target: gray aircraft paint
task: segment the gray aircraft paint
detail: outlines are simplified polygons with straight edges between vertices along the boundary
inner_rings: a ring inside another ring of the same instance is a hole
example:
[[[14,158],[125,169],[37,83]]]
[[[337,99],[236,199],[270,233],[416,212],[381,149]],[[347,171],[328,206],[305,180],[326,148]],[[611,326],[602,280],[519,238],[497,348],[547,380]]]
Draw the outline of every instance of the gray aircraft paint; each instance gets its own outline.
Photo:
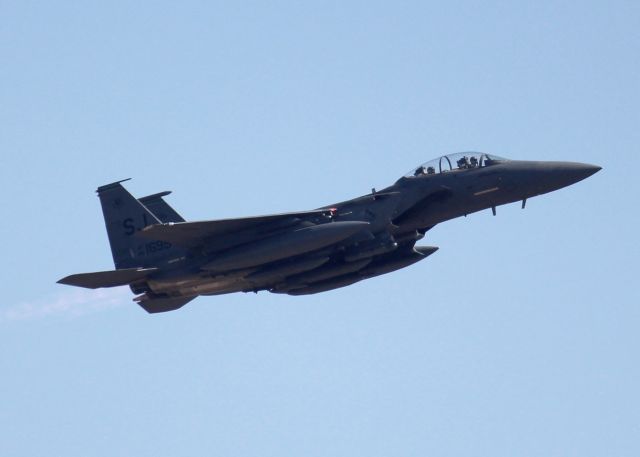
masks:
[[[359,281],[394,271],[425,259],[436,251],[436,247],[415,245],[433,226],[451,219],[484,210],[519,201],[524,205],[527,199],[568,186],[590,176],[600,170],[598,166],[568,162],[513,161],[485,154],[468,152],[441,157],[418,168],[386,188],[360,197],[309,211],[221,220],[186,222],[163,198],[171,192],[163,192],[136,199],[118,182],[99,187],[98,192],[116,270],[69,275],[58,283],[90,288],[128,285],[137,296],[133,299],[151,314],[178,309],[199,295],[218,295],[227,293],[268,291],[293,295],[308,295],[347,286]]]

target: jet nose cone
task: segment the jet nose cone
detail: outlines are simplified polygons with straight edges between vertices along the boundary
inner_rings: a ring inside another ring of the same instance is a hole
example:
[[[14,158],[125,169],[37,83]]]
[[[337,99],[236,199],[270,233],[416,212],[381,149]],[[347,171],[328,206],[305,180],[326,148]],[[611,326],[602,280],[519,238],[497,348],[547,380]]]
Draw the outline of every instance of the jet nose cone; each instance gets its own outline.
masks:
[[[538,181],[538,185],[542,193],[562,188],[573,184],[583,180],[601,170],[601,167],[589,164],[573,162],[541,162],[542,179]]]
[[[569,185],[585,179],[591,176],[602,169],[601,167],[594,165],[582,163],[566,162],[558,164],[557,172],[566,183],[565,185]]]
[[[521,199],[543,194],[557,190],[566,187],[583,180],[591,176],[601,170],[600,166],[590,164],[574,162],[548,161],[514,161],[512,162],[507,162],[502,166],[506,170],[512,170],[513,182],[512,187],[516,189]],[[508,178],[504,183],[509,184]]]
[[[596,173],[602,169],[602,167],[595,165],[580,163],[572,163],[570,169],[571,167],[571,172],[576,179],[576,182],[580,180],[586,179],[586,178],[591,176]]]

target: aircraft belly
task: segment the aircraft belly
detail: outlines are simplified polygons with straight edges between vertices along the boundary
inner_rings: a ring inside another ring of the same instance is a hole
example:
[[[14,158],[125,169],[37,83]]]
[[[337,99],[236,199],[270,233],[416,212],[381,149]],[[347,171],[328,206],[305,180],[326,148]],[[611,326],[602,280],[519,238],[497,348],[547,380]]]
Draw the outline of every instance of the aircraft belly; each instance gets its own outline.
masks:
[[[284,292],[275,292],[278,293],[284,293],[295,296],[315,294],[331,290],[348,286],[360,281],[365,278],[352,274],[351,275],[343,276],[329,280],[315,283],[305,287],[291,289]]]
[[[184,296],[190,296],[206,294],[236,287],[238,291],[244,289],[240,284],[244,284],[240,275],[232,275],[213,277],[204,277],[193,275],[187,277],[173,278],[167,278],[159,280],[152,280],[147,283],[152,292],[158,294],[164,294]]]
[[[324,266],[315,270],[288,278],[285,282],[275,287],[275,291],[286,291],[303,287],[316,283],[359,271],[369,264],[373,260],[370,258],[358,261]]]
[[[319,274],[315,276],[311,276],[314,272],[308,275],[301,275],[314,280],[308,280],[306,284],[303,282],[289,282],[273,289],[271,292],[278,293],[284,293],[295,296],[302,295],[309,295],[344,287],[369,278],[392,272],[410,265],[424,259],[436,251],[436,247],[418,247],[400,254],[395,253],[375,260],[370,259],[365,263],[351,270],[336,268],[332,272],[337,273],[332,276]]]

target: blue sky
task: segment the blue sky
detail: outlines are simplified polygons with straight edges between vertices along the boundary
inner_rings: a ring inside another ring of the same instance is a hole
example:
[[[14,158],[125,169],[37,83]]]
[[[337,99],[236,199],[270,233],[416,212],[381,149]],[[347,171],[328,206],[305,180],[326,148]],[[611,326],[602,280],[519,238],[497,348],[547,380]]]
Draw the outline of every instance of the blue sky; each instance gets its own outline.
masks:
[[[181,455],[376,456],[637,456],[640,452],[638,238],[638,145],[640,141],[640,5],[636,2],[237,2],[2,2],[0,8],[0,200],[6,218],[0,229],[4,241],[0,311],[0,455],[135,456]],[[178,312],[150,317],[130,301],[128,290],[84,291],[54,284],[69,273],[113,269],[95,187],[132,176],[126,187],[137,196],[174,189],[169,201],[188,219],[210,219],[314,208],[388,185],[413,166],[444,153],[475,149],[517,159],[568,160],[598,164],[605,169],[585,182],[530,201],[523,212],[516,204],[437,226],[421,243],[441,247],[431,258],[408,269],[325,294],[305,297],[253,294],[200,298]]]

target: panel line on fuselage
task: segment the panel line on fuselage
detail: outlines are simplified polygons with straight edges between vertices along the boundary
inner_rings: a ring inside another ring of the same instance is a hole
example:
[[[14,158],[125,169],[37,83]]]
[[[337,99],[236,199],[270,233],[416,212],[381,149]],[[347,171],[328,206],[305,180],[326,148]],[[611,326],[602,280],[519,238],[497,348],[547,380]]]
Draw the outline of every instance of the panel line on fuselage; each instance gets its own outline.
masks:
[[[499,187],[495,187],[481,191],[476,192],[475,191],[474,196],[479,196],[497,191],[499,190]]]

